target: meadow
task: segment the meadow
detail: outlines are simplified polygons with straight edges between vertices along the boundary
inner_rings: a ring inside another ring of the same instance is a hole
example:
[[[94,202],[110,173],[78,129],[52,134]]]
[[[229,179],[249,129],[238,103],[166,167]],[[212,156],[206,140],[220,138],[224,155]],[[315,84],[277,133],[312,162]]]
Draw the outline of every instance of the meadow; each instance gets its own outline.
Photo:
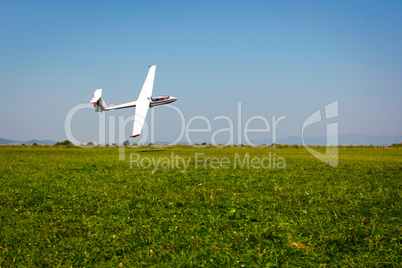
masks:
[[[178,146],[167,147],[147,146],[124,149],[125,160],[119,160],[119,147],[75,148],[71,146],[0,146],[0,267],[59,267],[82,266],[109,267],[181,267],[186,266],[209,267],[328,266],[398,266],[402,264],[401,239],[402,229],[401,218],[402,150],[398,148],[356,147],[339,147],[339,166],[332,167],[316,159],[302,147],[229,147],[225,148]]]

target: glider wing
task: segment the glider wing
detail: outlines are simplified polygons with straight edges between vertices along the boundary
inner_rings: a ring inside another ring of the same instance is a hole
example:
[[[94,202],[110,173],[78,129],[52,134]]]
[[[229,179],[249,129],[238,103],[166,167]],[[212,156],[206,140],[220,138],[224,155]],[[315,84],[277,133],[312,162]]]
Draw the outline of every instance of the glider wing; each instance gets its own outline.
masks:
[[[153,88],[155,73],[156,65],[151,65],[153,66],[149,66],[149,71],[146,79],[144,83],[138,99],[136,103],[135,117],[134,119],[133,132],[131,137],[136,137],[140,135],[143,127],[148,110],[151,99]]]

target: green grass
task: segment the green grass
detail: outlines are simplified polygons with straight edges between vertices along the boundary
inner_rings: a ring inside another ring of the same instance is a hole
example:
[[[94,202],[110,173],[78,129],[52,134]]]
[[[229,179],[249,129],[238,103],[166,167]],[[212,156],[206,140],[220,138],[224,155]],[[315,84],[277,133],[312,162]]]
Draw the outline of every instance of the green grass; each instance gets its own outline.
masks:
[[[119,148],[77,148],[30,146],[1,146],[0,153],[0,267],[35,266],[109,266],[113,267],[168,266],[240,267],[291,266],[397,266],[402,264],[401,239],[401,216],[402,150],[397,148],[339,148],[339,167],[333,168],[319,161],[302,148],[195,148],[179,146],[170,148],[143,147],[125,150],[126,161],[119,161]],[[138,153],[142,158],[157,159],[163,157],[170,158],[173,154],[190,160],[190,166],[184,173],[182,168],[136,169],[130,169],[129,153]],[[236,152],[241,159],[246,155],[260,158],[275,154],[277,161],[281,156],[286,162],[285,168],[258,169],[234,167]],[[228,158],[231,164],[228,168],[211,168],[211,159],[206,161],[206,167],[194,161],[195,153],[203,153],[202,157]]]

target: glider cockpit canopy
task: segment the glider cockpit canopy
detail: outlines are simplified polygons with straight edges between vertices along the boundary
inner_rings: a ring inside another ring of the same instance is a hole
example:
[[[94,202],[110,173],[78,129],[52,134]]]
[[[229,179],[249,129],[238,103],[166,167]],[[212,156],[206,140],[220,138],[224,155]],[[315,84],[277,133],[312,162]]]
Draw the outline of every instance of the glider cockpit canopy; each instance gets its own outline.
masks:
[[[156,97],[151,97],[151,100],[154,102],[162,101],[166,100],[170,98],[170,96],[160,96]]]

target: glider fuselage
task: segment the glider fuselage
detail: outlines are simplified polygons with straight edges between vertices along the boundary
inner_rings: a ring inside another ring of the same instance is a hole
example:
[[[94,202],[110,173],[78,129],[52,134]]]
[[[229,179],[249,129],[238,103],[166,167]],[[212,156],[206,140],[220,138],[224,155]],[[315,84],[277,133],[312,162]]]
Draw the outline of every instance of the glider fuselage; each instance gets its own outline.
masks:
[[[158,106],[171,103],[177,100],[178,99],[172,96],[159,96],[157,97],[151,97],[151,101],[149,105],[151,108],[155,106]]]

